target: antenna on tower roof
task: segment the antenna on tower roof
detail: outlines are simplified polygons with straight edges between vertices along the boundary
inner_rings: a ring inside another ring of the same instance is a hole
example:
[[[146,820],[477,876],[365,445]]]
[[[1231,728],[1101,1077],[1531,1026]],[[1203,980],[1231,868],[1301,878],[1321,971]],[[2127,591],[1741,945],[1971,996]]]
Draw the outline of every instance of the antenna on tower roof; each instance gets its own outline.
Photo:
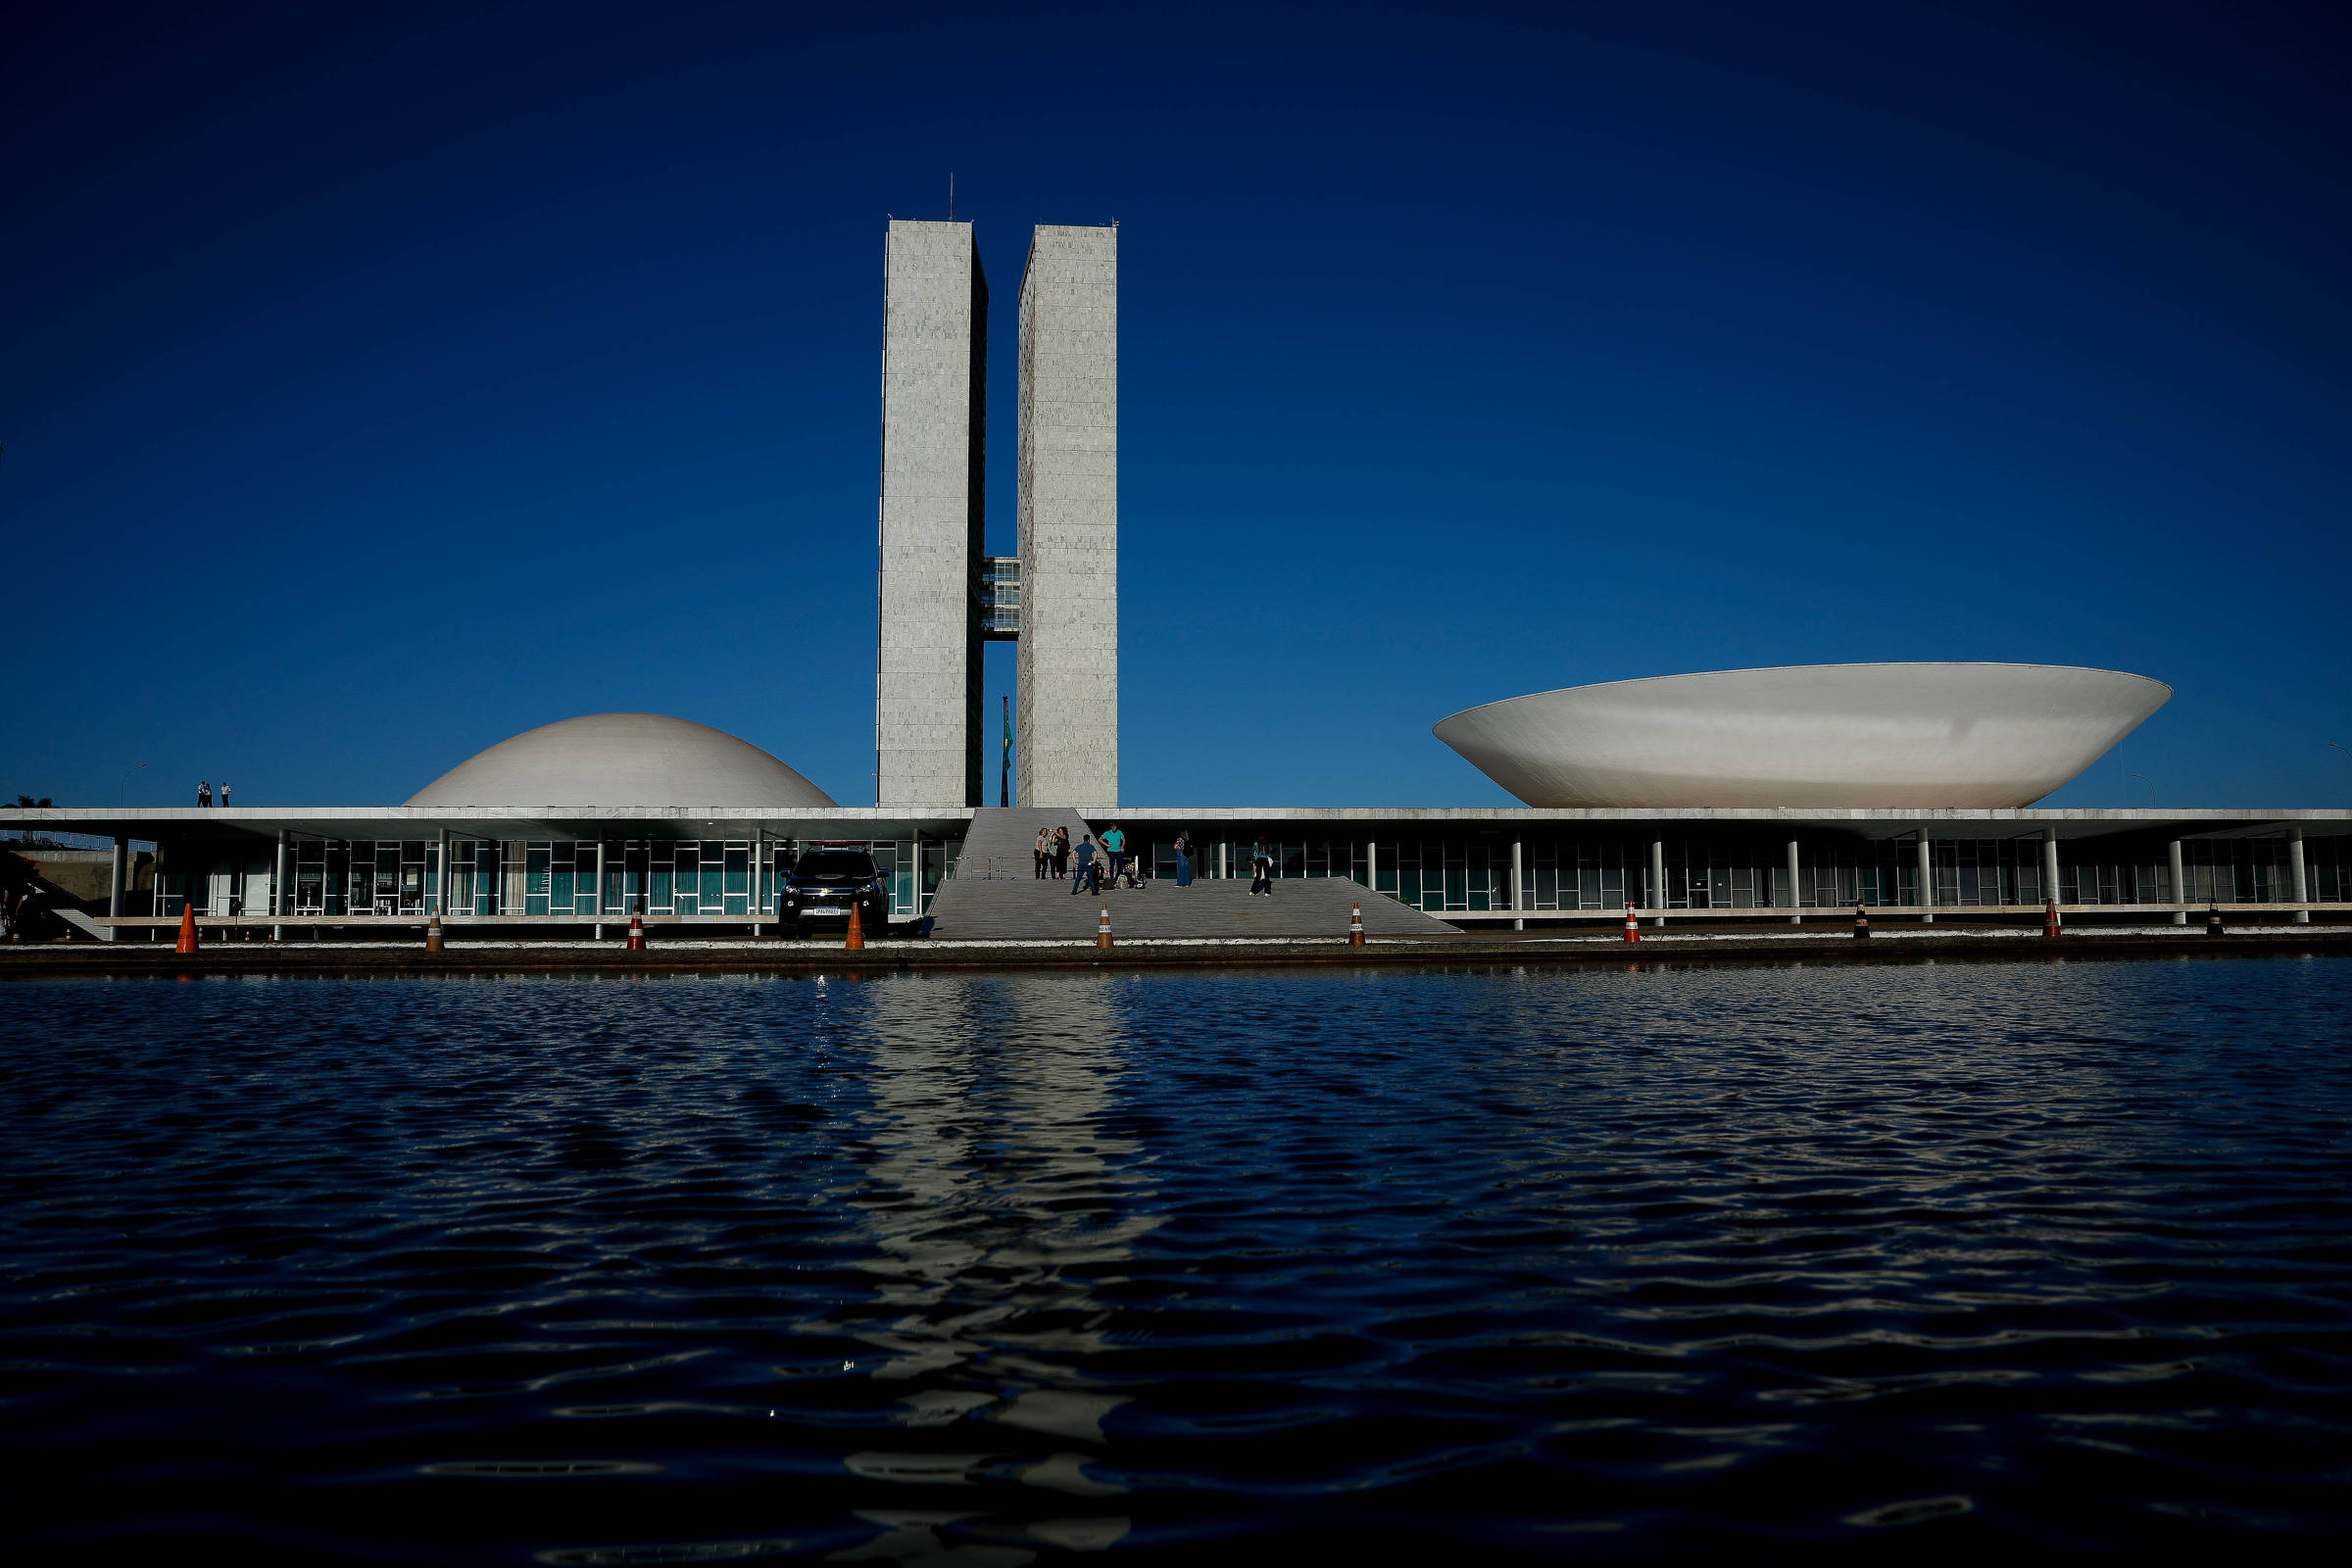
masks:
[[[949,179],[948,220],[955,221],[955,173],[951,172]]]

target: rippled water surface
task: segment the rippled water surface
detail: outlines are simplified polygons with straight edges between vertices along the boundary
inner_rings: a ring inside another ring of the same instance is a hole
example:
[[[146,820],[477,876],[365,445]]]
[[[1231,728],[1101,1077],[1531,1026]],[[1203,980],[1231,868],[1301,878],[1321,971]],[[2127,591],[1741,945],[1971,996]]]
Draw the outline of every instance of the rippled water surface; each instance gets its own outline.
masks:
[[[2275,1544],[2352,1524],[2352,1078],[2343,1009],[2352,961],[2305,959],[1530,972],[411,980],[229,980],[0,985],[0,1427],[14,1498],[0,1535],[113,1558],[225,1544],[242,1560],[622,1563],[789,1558],[979,1563],[1226,1557],[1518,1559],[1731,1547]]]

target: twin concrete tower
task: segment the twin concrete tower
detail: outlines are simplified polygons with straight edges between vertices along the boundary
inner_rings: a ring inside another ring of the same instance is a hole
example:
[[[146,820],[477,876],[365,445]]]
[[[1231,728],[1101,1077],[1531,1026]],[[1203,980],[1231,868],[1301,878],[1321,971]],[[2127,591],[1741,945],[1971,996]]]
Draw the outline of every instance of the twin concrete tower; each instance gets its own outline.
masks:
[[[880,627],[876,694],[877,804],[884,807],[985,805],[991,724],[983,709],[983,643],[1017,641],[1016,789],[1023,805],[1112,807],[1118,800],[1117,579],[1117,260],[1115,227],[1037,225],[1020,285],[1018,318],[1017,558],[988,557],[984,537],[988,290],[969,222],[891,220],[887,231],[879,548]]]

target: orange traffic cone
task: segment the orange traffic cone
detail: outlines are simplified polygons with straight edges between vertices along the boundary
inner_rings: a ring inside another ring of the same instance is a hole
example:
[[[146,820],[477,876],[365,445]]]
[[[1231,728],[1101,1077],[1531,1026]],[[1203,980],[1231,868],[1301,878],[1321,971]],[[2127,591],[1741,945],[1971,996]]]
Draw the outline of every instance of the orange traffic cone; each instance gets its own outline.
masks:
[[[852,902],[845,945],[847,951],[862,951],[865,946],[859,905]]]
[[[175,954],[193,954],[199,952],[199,940],[192,903],[184,905],[175,947]]]
[[[1351,905],[1351,916],[1348,939],[1349,946],[1359,948],[1365,946],[1365,936],[1359,904]]]
[[[1113,939],[1106,904],[1101,906],[1097,939],[1097,949],[1109,949],[1113,947]]]
[[[425,942],[425,948],[427,952],[437,953],[445,951],[443,929],[439,915],[435,913],[428,918]]]
[[[2043,934],[2044,938],[2056,938],[2062,936],[2062,923],[2060,914],[2054,899],[2045,902],[2045,924]]]
[[[1635,908],[1630,900],[1626,906],[1626,915],[1624,941],[1629,944],[1636,944],[1642,940]]]
[[[632,913],[626,943],[626,952],[645,952],[646,944],[642,916],[642,906]]]

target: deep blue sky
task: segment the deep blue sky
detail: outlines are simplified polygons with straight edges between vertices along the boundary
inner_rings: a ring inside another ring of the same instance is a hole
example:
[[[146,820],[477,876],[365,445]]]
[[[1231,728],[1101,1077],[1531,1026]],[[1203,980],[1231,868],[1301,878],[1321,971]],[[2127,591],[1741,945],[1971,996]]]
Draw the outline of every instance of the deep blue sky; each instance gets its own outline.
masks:
[[[942,217],[951,170],[995,289],[991,541],[1012,549],[1013,298],[1031,222],[1122,223],[1122,771],[1128,804],[1487,804],[1508,799],[1428,733],[1455,709],[1545,687],[1682,670],[1852,660],[2009,660],[2116,666],[2171,681],[2176,700],[2054,804],[2327,805],[2352,798],[2352,629],[2347,37],[2340,8],[1617,5],[1510,8],[293,7],[277,10],[17,8],[0,58],[0,522],[11,577],[0,789],[107,805],[133,763],[132,803],[176,803],[226,774],[241,805],[396,802],[482,745],[568,714],[639,708],[706,720],[778,753],[848,804],[869,803],[883,215]]]

